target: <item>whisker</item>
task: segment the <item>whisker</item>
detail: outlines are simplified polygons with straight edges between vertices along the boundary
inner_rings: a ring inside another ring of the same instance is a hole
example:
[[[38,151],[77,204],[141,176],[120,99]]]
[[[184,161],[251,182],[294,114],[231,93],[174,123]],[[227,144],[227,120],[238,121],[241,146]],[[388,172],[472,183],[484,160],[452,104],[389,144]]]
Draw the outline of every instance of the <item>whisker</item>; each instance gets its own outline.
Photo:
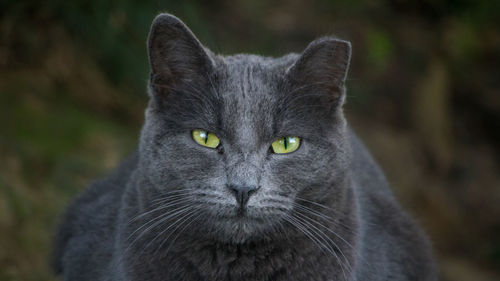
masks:
[[[181,199],[185,199],[189,200],[190,199],[189,196],[187,196],[183,194],[184,195],[174,195],[168,198],[166,198],[160,201],[158,201],[154,203],[150,204],[151,207],[161,205],[167,203],[173,202],[178,200]]]
[[[160,201],[166,198],[169,198],[169,196],[177,196],[185,194],[189,194],[193,192],[193,190],[189,189],[182,189],[178,190],[175,190],[167,192],[162,193],[157,196],[158,197],[150,201],[153,202]]]
[[[165,252],[165,255],[169,251],[171,247],[174,243],[180,234],[190,225],[200,217],[204,214],[203,213],[199,213],[198,216],[194,216],[196,215],[196,210],[192,213],[193,215],[189,217],[185,220],[179,224],[179,226],[175,229],[174,229],[172,233],[167,236],[160,245],[155,252],[155,253],[160,249],[170,236],[173,233],[185,222],[191,219],[191,221],[184,226],[177,234],[174,238]]]
[[[336,225],[341,226],[351,233],[355,234],[357,233],[356,231],[352,229],[352,227],[345,224],[340,221],[335,220],[331,217],[321,213],[313,209],[298,203],[294,202],[292,204],[293,206],[311,214],[317,217],[323,218],[324,219]]]
[[[347,277],[344,270],[344,265],[343,263],[333,249],[329,246],[327,241],[321,236],[316,232],[307,227],[307,225],[304,225],[304,221],[303,221],[296,217],[290,216],[288,216],[289,219],[294,220],[296,224],[301,226],[302,228],[302,232],[308,236],[313,242],[321,248],[319,249],[323,249],[325,250],[334,256],[339,264],[343,274],[343,275],[346,281]],[[322,241],[318,240],[320,239],[313,234],[319,235]],[[309,235],[306,234],[308,233]]]
[[[302,216],[309,221],[311,221],[324,228],[328,231],[335,235],[336,236],[344,242],[352,249],[354,249],[354,247],[348,242],[338,234],[336,232],[324,225],[320,222],[314,219],[309,217],[306,214],[298,212],[296,213]]]
[[[295,199],[306,202],[310,203],[323,208],[333,211],[338,213],[338,211],[334,209],[323,204],[321,204],[317,202],[312,201],[299,197],[295,197]]]
[[[125,251],[125,252],[129,250],[135,242],[139,239],[146,233],[153,228],[171,218],[174,217],[178,216],[190,210],[189,209],[193,206],[190,205],[177,208],[173,213],[167,213],[157,217],[149,221],[139,228],[134,231],[127,239],[128,240],[141,228],[142,228],[148,224],[156,220],[156,222],[151,225],[141,232],[129,245]],[[159,218],[163,217],[161,220]]]
[[[322,231],[311,223],[309,222],[310,218],[302,214],[298,214],[302,216],[302,221],[314,229],[318,232],[330,242],[333,244],[336,249],[340,252],[344,259],[348,267],[349,273],[352,269],[350,263],[347,258],[344,254],[340,247],[327,235]],[[338,235],[335,233],[334,233],[337,237],[341,238],[344,242],[352,248],[352,246],[346,241]],[[322,225],[322,226],[331,231],[331,230]]]
[[[154,237],[154,239],[150,240],[148,244],[146,245],[138,256],[140,256],[153,242],[164,234],[164,233],[177,224],[181,225],[183,221],[184,221],[190,218],[193,214],[197,214],[194,211],[197,209],[190,209],[191,212],[186,213],[188,214],[183,214],[182,216],[172,223],[170,224],[163,230]],[[179,227],[177,227],[172,231],[174,231]],[[166,237],[168,238],[171,234],[168,234],[170,235]]]
[[[182,198],[174,200],[173,199],[170,203],[169,201],[168,204],[162,205],[153,209],[140,214],[131,219],[128,223],[130,223],[134,221],[151,213],[165,209],[173,206],[178,205],[186,201],[190,201],[190,199],[188,198]]]

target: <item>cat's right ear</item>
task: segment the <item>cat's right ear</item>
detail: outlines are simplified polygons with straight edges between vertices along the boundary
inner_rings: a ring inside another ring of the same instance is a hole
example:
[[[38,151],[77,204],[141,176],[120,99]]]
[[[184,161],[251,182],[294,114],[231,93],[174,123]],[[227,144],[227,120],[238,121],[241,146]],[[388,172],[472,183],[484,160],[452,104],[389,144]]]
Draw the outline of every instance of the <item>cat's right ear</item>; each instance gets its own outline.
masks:
[[[174,16],[169,14],[161,14],[153,21],[148,40],[148,52],[150,68],[150,91],[154,93],[168,93],[170,89],[181,83],[190,83],[203,78],[213,69],[214,62],[210,55],[191,31],[181,20]]]

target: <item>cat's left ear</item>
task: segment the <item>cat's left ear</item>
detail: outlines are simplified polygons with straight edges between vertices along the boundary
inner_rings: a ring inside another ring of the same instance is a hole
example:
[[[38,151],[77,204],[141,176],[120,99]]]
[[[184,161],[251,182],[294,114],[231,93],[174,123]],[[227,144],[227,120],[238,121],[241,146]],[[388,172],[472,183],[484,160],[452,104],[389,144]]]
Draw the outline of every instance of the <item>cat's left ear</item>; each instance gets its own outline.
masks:
[[[152,25],[148,40],[148,51],[151,75],[150,80],[150,85],[153,91],[167,90],[181,83],[190,83],[205,78],[208,73],[213,69],[214,62],[209,52],[203,46],[187,26],[178,18],[172,15],[164,13],[156,17]]]
[[[288,69],[287,74],[288,78],[295,88],[302,87],[315,89],[325,93],[339,105],[343,104],[345,93],[345,82],[349,66],[351,54],[351,46],[350,42],[330,37],[323,37],[312,42],[293,65]]]

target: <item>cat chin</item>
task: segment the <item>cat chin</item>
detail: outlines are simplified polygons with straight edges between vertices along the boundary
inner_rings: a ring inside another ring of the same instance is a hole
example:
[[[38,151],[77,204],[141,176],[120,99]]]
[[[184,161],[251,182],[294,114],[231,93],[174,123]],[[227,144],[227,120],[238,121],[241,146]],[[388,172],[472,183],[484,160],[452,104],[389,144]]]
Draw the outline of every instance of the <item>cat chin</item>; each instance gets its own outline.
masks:
[[[263,240],[270,237],[269,232],[267,236],[265,233],[268,232],[265,227],[261,227],[253,225],[249,225],[244,223],[223,223],[213,227],[218,229],[212,232],[210,239],[220,243],[235,244],[243,244],[256,241],[257,240]],[[271,228],[267,228],[268,231]]]
[[[280,224],[277,220],[269,218],[267,219],[259,218],[245,214],[243,215],[235,211],[232,215],[212,217],[204,222],[204,226],[200,226],[200,234],[209,240],[213,240],[219,243],[240,244],[265,240],[271,240],[277,237]]]

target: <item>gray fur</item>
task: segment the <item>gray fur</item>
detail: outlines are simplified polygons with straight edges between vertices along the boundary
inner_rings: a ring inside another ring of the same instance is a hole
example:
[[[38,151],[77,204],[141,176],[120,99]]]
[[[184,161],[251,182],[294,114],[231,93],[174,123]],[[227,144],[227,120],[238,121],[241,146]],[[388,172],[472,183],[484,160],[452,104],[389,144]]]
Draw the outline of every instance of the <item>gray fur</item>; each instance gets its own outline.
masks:
[[[350,43],[327,36],[312,42],[302,54],[290,54],[280,58],[269,58],[252,55],[216,56],[204,47],[180,20],[164,13],[154,20],[148,43],[151,71],[149,90],[150,98],[138,151],[107,178],[97,182],[76,199],[68,210],[57,236],[54,267],[64,280],[150,280],[207,280],[312,280],[436,280],[429,244],[422,232],[397,204],[380,169],[347,125],[341,109],[345,96],[344,84],[350,59]],[[285,155],[271,154],[270,144],[280,136],[300,136],[303,142],[297,151]],[[204,129],[216,134],[222,142],[217,149],[204,148],[193,141],[190,132],[194,129]],[[245,207],[238,205],[228,186],[258,186]]]

